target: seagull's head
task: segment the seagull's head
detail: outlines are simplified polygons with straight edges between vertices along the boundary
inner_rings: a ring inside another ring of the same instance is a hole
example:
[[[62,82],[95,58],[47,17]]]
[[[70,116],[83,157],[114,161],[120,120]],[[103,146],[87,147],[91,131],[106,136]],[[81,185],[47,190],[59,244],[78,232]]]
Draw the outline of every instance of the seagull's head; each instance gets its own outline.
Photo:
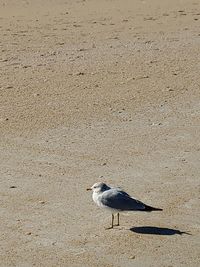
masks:
[[[87,190],[91,190],[95,193],[100,193],[110,189],[111,188],[104,183],[102,182],[98,182],[96,183],[92,186],[92,187],[87,189]]]

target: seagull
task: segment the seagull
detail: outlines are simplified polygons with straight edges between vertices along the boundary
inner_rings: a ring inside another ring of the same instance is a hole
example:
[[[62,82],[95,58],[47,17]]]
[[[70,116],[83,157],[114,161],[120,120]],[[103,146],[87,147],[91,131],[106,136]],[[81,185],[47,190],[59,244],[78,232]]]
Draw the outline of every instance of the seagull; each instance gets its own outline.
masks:
[[[119,213],[125,211],[142,211],[146,212],[157,211],[162,211],[162,209],[149,206],[140,201],[133,198],[127,193],[119,188],[117,187],[111,187],[102,182],[97,182],[99,183],[95,183],[92,187],[86,189],[88,190],[92,190],[93,192],[92,197],[94,202],[100,207],[106,209],[110,211],[112,215],[111,225],[112,226],[107,229],[113,228],[114,224],[114,214],[117,214],[117,222],[116,226],[119,226]]]

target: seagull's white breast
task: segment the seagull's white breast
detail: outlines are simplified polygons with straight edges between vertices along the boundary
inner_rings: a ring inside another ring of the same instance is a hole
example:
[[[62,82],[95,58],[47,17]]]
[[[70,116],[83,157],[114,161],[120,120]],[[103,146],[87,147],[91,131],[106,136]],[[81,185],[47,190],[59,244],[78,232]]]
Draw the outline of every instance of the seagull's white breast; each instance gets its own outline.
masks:
[[[94,202],[100,207],[104,207],[104,206],[101,201],[101,197],[102,193],[99,193],[93,192],[92,197]]]
[[[92,196],[93,200],[99,207],[104,208],[104,210],[106,210],[112,213],[116,213],[120,211],[111,208],[103,204],[101,200],[102,198],[102,194],[105,192],[99,193],[93,192]]]

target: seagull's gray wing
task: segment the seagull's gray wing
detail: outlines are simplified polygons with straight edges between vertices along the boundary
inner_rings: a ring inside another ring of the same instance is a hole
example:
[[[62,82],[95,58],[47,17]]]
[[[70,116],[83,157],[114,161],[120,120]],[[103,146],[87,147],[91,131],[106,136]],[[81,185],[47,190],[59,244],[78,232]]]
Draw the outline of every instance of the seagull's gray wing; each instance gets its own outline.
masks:
[[[105,191],[102,195],[101,200],[102,204],[111,208],[123,211],[134,210],[145,210],[146,205],[143,203],[137,200],[132,198],[125,192],[118,189],[111,188],[110,190]]]

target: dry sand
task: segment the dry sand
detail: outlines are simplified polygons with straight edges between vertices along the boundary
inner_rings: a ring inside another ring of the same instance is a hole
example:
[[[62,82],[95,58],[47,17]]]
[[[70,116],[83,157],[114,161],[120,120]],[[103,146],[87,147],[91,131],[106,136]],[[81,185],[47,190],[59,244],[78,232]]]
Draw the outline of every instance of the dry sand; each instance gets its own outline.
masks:
[[[1,69],[0,84],[0,204],[0,267],[15,266],[23,267],[36,266],[68,266],[73,267],[120,266],[161,266],[165,267],[186,266],[199,266],[200,258],[200,213],[199,209],[200,151],[200,6],[199,0],[123,0],[88,0],[84,1],[62,0],[36,0],[32,1],[0,0],[0,65]],[[151,214],[133,213],[121,217],[121,226],[107,232],[104,228],[110,224],[110,216],[97,208],[91,198],[91,194],[85,191],[87,187],[100,180],[112,185],[120,185],[132,195],[151,205],[162,207],[164,211]]]

